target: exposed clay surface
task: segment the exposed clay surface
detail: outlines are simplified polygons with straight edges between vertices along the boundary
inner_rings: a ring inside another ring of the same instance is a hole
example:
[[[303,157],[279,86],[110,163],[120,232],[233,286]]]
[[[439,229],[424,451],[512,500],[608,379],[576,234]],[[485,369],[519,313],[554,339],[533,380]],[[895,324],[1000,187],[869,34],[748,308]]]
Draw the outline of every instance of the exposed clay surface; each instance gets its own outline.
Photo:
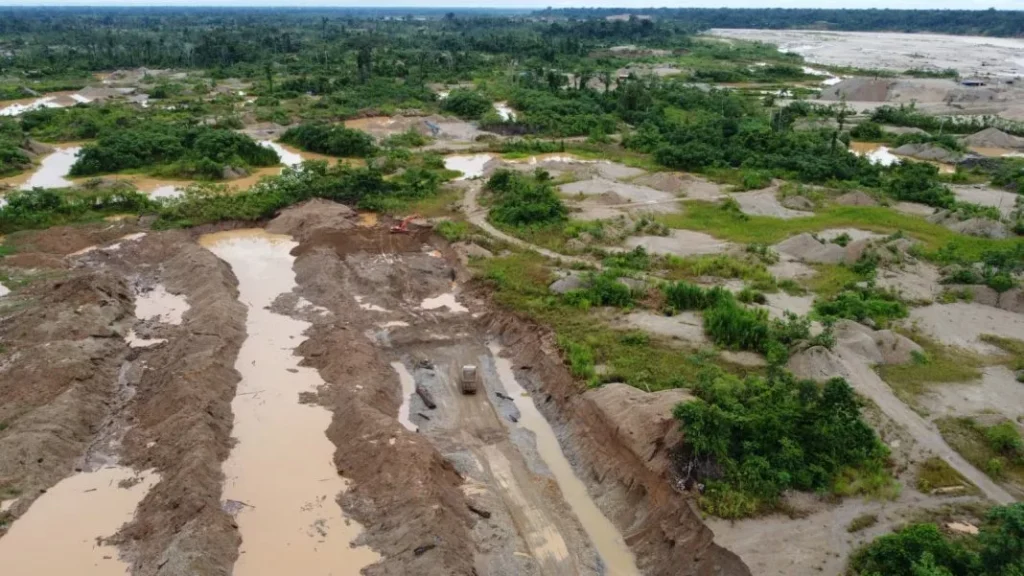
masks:
[[[999,353],[999,349],[980,340],[980,335],[987,334],[1024,340],[1024,315],[975,303],[958,302],[950,304],[936,304],[911,310],[908,323],[921,329],[929,335],[945,344],[966,348],[989,354]]]
[[[490,329],[500,335],[514,361],[517,375],[534,397],[545,417],[563,430],[562,443],[575,467],[587,471],[583,478],[603,511],[622,532],[636,556],[639,568],[646,574],[749,574],[748,570],[737,557],[714,543],[712,532],[704,526],[696,506],[682,493],[673,488],[675,477],[669,453],[672,432],[674,427],[666,406],[682,400],[680,396],[670,397],[660,406],[643,400],[648,394],[625,385],[595,397],[592,393],[583,394],[562,363],[550,338],[536,327],[527,325],[510,317],[497,316],[491,319]],[[630,418],[622,412],[643,411]],[[644,404],[652,408],[650,412],[644,411]],[[683,391],[670,391],[684,396]]]

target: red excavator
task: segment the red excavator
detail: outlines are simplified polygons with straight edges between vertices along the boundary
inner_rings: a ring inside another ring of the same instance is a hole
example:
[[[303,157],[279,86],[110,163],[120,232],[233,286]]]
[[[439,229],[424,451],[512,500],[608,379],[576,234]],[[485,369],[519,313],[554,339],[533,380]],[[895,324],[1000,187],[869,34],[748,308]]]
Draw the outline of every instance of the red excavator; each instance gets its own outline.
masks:
[[[414,214],[405,218],[398,224],[391,227],[390,230],[391,233],[409,233],[408,224],[413,220],[419,217],[419,214]]]

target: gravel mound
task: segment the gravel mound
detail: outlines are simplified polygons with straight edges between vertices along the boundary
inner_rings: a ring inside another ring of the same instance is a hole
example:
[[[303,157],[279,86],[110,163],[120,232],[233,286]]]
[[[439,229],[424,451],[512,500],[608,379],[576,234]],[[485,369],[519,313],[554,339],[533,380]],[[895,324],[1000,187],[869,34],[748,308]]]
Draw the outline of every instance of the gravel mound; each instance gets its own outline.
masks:
[[[854,78],[849,78],[823,90],[820,97],[821,100],[834,101],[844,100],[858,102],[884,102],[888,100],[890,87],[895,84],[893,81],[884,79]]]
[[[953,163],[960,159],[961,154],[936,145],[926,144],[907,144],[893,150],[893,153],[899,155],[927,161],[933,161],[945,163]]]
[[[1024,149],[1024,138],[1019,137],[1008,134],[994,127],[990,127],[960,140],[965,146],[989,148]]]
[[[855,191],[841,195],[834,200],[836,204],[847,206],[874,206],[878,205],[878,202],[868,194],[862,191]]]
[[[971,218],[962,220],[954,213],[942,209],[926,219],[930,222],[938,224],[959,233],[972,236],[996,239],[1004,239],[1009,237],[1010,233],[1006,225],[996,220],[981,218]]]

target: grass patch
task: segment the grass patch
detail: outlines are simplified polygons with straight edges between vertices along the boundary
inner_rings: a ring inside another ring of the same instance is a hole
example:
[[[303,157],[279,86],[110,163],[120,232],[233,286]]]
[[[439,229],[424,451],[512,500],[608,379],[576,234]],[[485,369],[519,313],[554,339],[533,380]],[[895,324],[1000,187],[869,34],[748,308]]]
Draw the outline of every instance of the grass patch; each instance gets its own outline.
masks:
[[[882,233],[892,233],[902,230],[923,244],[926,256],[936,257],[938,250],[950,244],[966,260],[978,260],[984,250],[1011,248],[1022,241],[1018,239],[995,240],[958,234],[942,226],[930,223],[922,218],[900,213],[888,208],[869,206],[834,206],[810,216],[791,220],[760,216],[738,216],[714,203],[701,201],[688,201],[682,213],[661,215],[658,219],[671,228],[686,229],[709,233],[719,238],[739,243],[755,243],[774,244],[790,236],[804,232],[815,232],[833,228],[852,227]]]
[[[759,262],[754,262],[728,255],[716,255],[694,256],[688,257],[668,256],[663,259],[662,264],[665,271],[664,278],[671,280],[681,280],[692,279],[703,276],[712,276],[722,278],[735,278],[744,280],[750,283],[753,288],[763,291],[774,291],[778,288],[774,276],[770,273],[765,265]]]
[[[943,345],[919,333],[903,332],[904,336],[911,338],[923,348],[925,354],[915,355],[913,362],[902,365],[891,365],[879,366],[877,370],[880,376],[893,390],[900,399],[912,405],[916,397],[927,389],[930,384],[969,382],[982,377],[982,368],[985,364],[984,358],[977,354],[963,349]]]
[[[991,344],[1005,351],[1009,356],[1006,363],[1011,370],[1024,370],[1024,341],[1012,338],[1002,337],[990,334],[980,335],[981,341]]]
[[[863,514],[853,519],[846,529],[850,533],[855,533],[871,527],[877,524],[878,518],[876,514]]]
[[[935,421],[945,441],[969,462],[995,480],[1013,484],[1019,487],[1024,487],[1024,459],[1020,455],[1012,456],[997,449],[997,444],[990,439],[990,431],[1003,425],[986,426],[971,418],[946,417]],[[1004,421],[1010,426],[1016,426],[1008,421]]]
[[[441,188],[436,195],[418,199],[406,203],[406,209],[402,211],[402,214],[418,213],[425,218],[430,218],[455,214],[459,210],[452,210],[451,207],[460,201],[463,195],[461,191],[449,188]]]
[[[956,491],[957,495],[976,493],[976,489],[970,482],[954,469],[942,458],[933,456],[918,465],[916,484],[917,489],[926,494],[938,489],[960,487],[965,489]]]
[[[446,220],[437,224],[434,229],[440,235],[450,242],[457,242],[465,239],[471,234],[472,230],[469,224],[464,221],[450,220]]]
[[[806,287],[812,292],[824,298],[831,298],[837,295],[850,285],[865,279],[845,265],[837,264],[819,264],[814,266],[816,274],[805,281]]]
[[[549,292],[548,287],[555,278],[542,256],[529,252],[517,252],[507,256],[474,262],[477,278],[491,286],[496,303],[553,329],[572,372],[592,385],[615,381],[622,382],[650,391],[682,387],[693,381],[702,366],[715,361],[713,357],[690,355],[660,338],[637,338],[635,334],[610,328],[606,322],[596,317],[584,307],[574,306],[565,299]],[[604,365],[608,369],[602,374],[596,374],[596,365]]]

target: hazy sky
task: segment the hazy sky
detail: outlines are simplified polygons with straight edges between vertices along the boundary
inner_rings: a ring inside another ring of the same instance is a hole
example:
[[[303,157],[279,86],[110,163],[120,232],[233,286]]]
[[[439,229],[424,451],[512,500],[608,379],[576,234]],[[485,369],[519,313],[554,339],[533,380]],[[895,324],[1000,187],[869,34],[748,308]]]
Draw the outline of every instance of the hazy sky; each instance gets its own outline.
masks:
[[[1024,10],[1024,0],[904,0],[897,2],[890,0],[709,0],[682,1],[662,0],[495,0],[483,3],[478,0],[395,0],[363,1],[343,0],[339,1],[315,0],[159,0],[0,0],[0,5],[50,6],[59,5],[89,6],[93,5],[144,6],[148,5],[173,6],[313,6],[403,7],[542,8],[547,6],[628,7],[730,7],[855,8],[962,9],[984,9],[993,8],[1009,10]]]

